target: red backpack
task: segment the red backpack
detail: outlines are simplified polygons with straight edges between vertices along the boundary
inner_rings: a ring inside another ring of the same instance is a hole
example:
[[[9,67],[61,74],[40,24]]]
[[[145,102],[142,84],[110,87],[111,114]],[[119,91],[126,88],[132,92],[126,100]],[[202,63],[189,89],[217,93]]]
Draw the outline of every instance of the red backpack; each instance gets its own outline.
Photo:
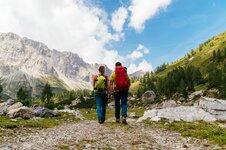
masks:
[[[115,91],[128,91],[130,86],[130,84],[127,74],[125,67],[121,66],[116,66],[115,71]]]

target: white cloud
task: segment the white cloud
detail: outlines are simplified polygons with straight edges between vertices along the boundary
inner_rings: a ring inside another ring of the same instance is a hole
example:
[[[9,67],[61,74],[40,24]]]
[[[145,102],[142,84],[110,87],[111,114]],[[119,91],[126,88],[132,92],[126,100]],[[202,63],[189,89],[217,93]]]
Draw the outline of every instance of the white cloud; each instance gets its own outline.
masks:
[[[130,54],[127,56],[127,59],[130,59],[135,60],[143,57],[145,53],[146,54],[147,54],[151,51],[143,45],[141,44],[139,44],[135,50]]]
[[[129,60],[130,59],[134,59],[132,60],[138,59],[143,57],[143,53],[139,51],[133,51],[132,53],[128,55]]]
[[[153,17],[160,11],[163,9],[166,9],[169,4],[170,4],[172,0],[132,0],[132,2],[130,6],[129,5],[129,9],[131,12],[131,17],[129,22],[129,26],[134,28],[136,31],[140,32],[144,29],[144,25],[147,20],[152,18]]]
[[[128,12],[127,8],[123,7],[120,7],[119,9],[114,12],[113,11],[111,24],[113,28],[116,32],[120,32],[119,33],[123,31],[123,27],[126,20],[128,16]]]
[[[106,62],[105,63],[109,68],[110,66],[110,69],[114,70],[115,64],[115,63],[119,61],[120,62],[124,63],[125,61],[125,59],[121,56],[119,55],[117,51],[112,50],[110,51],[105,51],[105,57],[103,57],[102,62]]]
[[[81,57],[88,63],[98,63],[105,64],[112,69],[114,68],[115,62],[120,61],[128,65],[138,58],[141,58],[150,51],[142,45],[138,45],[140,50],[136,50],[130,54],[130,60],[121,56],[117,50],[108,49],[105,47],[113,41],[119,41],[124,37],[123,28],[127,18],[128,18],[128,12],[127,8],[121,7],[112,14],[112,20],[110,20],[107,12],[95,6],[89,4],[87,0],[15,0],[0,0],[0,32],[13,32],[23,37],[27,37],[45,43],[49,48],[64,51],[71,51],[78,54]],[[136,67],[143,68],[139,65],[143,64],[145,67],[144,69],[148,68],[148,63],[144,61]],[[108,31],[111,25],[116,32]]]
[[[140,43],[136,49],[137,51],[141,51],[145,54],[147,54],[151,51],[143,45],[141,44]]]
[[[120,56],[109,57],[109,59],[103,62],[105,55],[113,52],[104,48],[109,43],[112,41],[119,41],[123,34],[115,34],[109,32],[108,18],[108,14],[101,9],[94,6],[91,7],[85,0],[14,0],[0,0],[0,32],[13,32],[21,36],[25,36],[32,39],[40,41],[46,44],[51,48],[64,51],[71,51],[77,53],[86,61],[90,63],[98,62],[99,63],[108,63],[113,61]]]
[[[144,60],[139,64],[137,65],[132,63],[132,64],[129,65],[128,70],[129,75],[130,74],[140,70],[147,72],[149,71],[153,71],[153,67],[152,67],[151,63],[150,63],[145,60]]]

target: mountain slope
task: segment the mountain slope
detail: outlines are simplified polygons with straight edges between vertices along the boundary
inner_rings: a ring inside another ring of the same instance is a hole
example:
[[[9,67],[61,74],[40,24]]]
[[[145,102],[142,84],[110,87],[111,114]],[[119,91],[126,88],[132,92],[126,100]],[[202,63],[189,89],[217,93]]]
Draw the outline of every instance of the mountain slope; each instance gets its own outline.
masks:
[[[189,55],[187,55],[181,59],[167,66],[167,67],[165,70],[158,73],[157,74],[158,77],[164,77],[166,76],[168,72],[170,72],[177,67],[183,67],[189,64],[199,68],[201,71],[202,72],[206,72],[207,68],[207,67],[212,60],[213,54],[214,49],[215,51],[220,50],[220,51],[223,56],[224,50],[226,47],[226,32],[224,32],[220,34],[199,45],[199,47],[190,52]],[[219,65],[221,65],[220,63]]]
[[[56,50],[51,50],[44,44],[40,42],[34,41],[27,38],[23,38],[13,33],[0,33],[0,80],[4,90],[4,94],[9,95],[14,98],[16,97],[16,93],[20,87],[24,87],[31,91],[33,97],[39,95],[43,86],[48,81],[55,90],[82,89],[86,88],[87,89],[91,88],[91,75],[97,73],[98,64],[89,64],[85,62],[76,54],[69,52],[60,52]],[[107,73],[110,74],[110,69],[107,68]]]

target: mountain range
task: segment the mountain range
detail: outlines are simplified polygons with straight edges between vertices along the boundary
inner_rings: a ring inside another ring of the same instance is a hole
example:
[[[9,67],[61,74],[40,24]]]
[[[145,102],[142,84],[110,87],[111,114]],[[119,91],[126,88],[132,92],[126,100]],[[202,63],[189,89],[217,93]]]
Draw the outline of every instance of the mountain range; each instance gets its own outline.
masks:
[[[91,83],[92,75],[97,73],[97,70],[100,64],[91,64],[87,63],[81,58],[78,55],[71,52],[62,52],[55,50],[50,50],[45,44],[23,37],[23,38],[13,33],[0,33],[0,81],[3,88],[3,97],[7,97],[16,98],[16,94],[20,87],[25,88],[30,91],[32,97],[39,96],[42,90],[44,85],[48,82],[51,86],[53,88],[54,92],[75,89],[73,90],[82,89],[91,89],[92,87]],[[106,74],[110,74],[112,70],[106,67]]]

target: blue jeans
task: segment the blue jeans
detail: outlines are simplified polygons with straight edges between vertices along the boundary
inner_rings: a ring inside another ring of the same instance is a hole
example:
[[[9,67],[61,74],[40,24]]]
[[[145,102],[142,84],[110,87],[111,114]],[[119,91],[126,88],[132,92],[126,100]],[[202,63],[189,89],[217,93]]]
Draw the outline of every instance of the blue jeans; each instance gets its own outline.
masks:
[[[98,121],[104,122],[105,121],[106,109],[107,98],[107,94],[104,94],[94,93],[94,95],[96,102],[96,108],[98,119]]]
[[[124,91],[126,92],[118,92],[114,94],[115,102],[115,115],[116,119],[120,119],[120,110],[122,107],[121,116],[126,118],[127,116],[127,105],[128,91]]]

